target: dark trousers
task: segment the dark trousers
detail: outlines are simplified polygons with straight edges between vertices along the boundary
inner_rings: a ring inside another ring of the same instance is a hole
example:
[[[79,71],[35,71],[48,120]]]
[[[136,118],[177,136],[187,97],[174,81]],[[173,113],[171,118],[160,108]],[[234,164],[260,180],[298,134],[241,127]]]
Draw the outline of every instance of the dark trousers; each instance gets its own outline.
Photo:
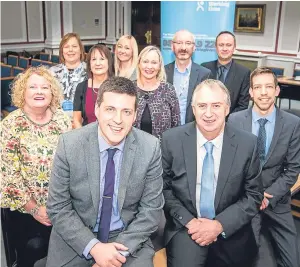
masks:
[[[40,259],[44,258],[47,254],[49,242],[49,239],[52,227],[48,227],[40,223],[34,219],[31,215],[22,213],[17,211],[14,211],[10,213],[13,232],[13,241],[15,245],[17,256],[17,267],[33,267],[35,262]]]
[[[241,257],[241,260],[232,260],[236,255],[235,250],[229,253],[226,247],[226,241],[223,241],[221,237],[216,242],[209,246],[200,246],[194,241],[191,238],[187,232],[187,229],[183,228],[173,236],[169,242],[166,247],[167,259],[167,267],[185,267],[183,266],[193,267],[251,267],[254,261],[247,259],[247,254],[245,257]],[[247,247],[243,247],[245,251],[252,248]],[[256,246],[255,242],[253,236],[253,245]],[[250,258],[254,260],[254,256]]]

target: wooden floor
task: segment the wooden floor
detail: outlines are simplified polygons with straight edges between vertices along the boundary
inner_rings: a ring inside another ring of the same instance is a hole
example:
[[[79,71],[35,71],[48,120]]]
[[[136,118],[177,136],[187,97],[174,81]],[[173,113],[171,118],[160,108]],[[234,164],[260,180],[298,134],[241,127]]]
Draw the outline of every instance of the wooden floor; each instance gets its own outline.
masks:
[[[154,267],[167,267],[166,254],[166,253],[165,249],[160,249],[162,250],[157,251],[155,254],[153,262],[154,263]]]

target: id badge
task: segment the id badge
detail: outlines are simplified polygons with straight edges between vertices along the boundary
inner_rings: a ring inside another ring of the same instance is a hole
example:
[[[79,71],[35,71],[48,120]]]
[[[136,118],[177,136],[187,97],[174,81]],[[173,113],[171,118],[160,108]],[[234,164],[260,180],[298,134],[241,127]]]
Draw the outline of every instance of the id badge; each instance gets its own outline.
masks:
[[[62,104],[62,109],[65,111],[73,111],[73,102],[69,100],[64,100]]]

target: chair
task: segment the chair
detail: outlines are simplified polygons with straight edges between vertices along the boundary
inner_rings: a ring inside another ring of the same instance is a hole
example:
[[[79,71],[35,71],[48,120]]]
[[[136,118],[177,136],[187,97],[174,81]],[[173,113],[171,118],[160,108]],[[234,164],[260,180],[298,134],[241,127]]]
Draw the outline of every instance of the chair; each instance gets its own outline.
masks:
[[[295,77],[300,76],[300,69],[294,69],[293,77]]]
[[[24,71],[24,68],[17,67],[13,67],[12,70],[12,76],[16,76]]]
[[[30,64],[29,63],[30,59],[25,57],[19,57],[19,67],[25,69],[27,69]]]
[[[11,106],[11,92],[10,85],[14,78],[14,77],[10,76],[12,77],[7,77],[1,78],[1,108],[2,110],[6,110],[9,112],[13,111],[15,107]]]
[[[50,61],[45,61],[38,59],[32,59],[31,62],[31,66],[36,67],[42,65],[50,67],[52,66],[52,62]]]
[[[59,56],[57,55],[53,55],[52,53],[51,58],[51,62],[57,64],[59,64]]]
[[[88,53],[91,47],[93,47],[93,45],[85,45],[84,48],[84,52],[87,53]]]
[[[13,66],[18,66],[18,56],[13,55],[9,55],[7,58],[7,64]]]
[[[284,68],[274,67],[267,67],[272,70],[274,74],[278,77],[279,76],[283,76],[284,74]]]
[[[49,61],[50,57],[50,54],[45,53],[41,52],[40,55],[40,60],[47,61]]]
[[[6,77],[10,77],[12,73],[12,66],[4,64],[5,63],[1,63],[1,78]]]

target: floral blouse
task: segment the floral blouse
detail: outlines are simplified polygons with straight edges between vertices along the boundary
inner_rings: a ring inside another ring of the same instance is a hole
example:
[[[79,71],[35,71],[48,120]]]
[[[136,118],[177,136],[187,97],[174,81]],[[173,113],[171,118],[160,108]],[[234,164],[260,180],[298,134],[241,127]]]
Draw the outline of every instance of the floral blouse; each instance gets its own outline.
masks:
[[[147,103],[149,108],[152,124],[152,134],[157,138],[161,139],[162,133],[168,129],[175,127],[180,125],[180,112],[179,103],[174,86],[167,82],[161,82],[158,88],[153,91],[147,92],[141,89],[137,86],[137,82],[134,82],[138,90],[138,98],[137,117],[134,126],[140,129],[141,127],[141,122],[143,113]]]
[[[2,160],[1,169],[2,176],[0,189],[1,195],[1,207],[10,207],[11,210],[17,210],[26,213],[23,207],[32,197],[37,201],[37,203],[44,206],[47,202],[50,173],[52,163],[59,137],[63,133],[71,130],[71,123],[69,118],[60,108],[54,113],[50,122],[42,125],[37,124],[33,122],[25,115],[20,108],[7,116],[1,123],[1,162]]]

